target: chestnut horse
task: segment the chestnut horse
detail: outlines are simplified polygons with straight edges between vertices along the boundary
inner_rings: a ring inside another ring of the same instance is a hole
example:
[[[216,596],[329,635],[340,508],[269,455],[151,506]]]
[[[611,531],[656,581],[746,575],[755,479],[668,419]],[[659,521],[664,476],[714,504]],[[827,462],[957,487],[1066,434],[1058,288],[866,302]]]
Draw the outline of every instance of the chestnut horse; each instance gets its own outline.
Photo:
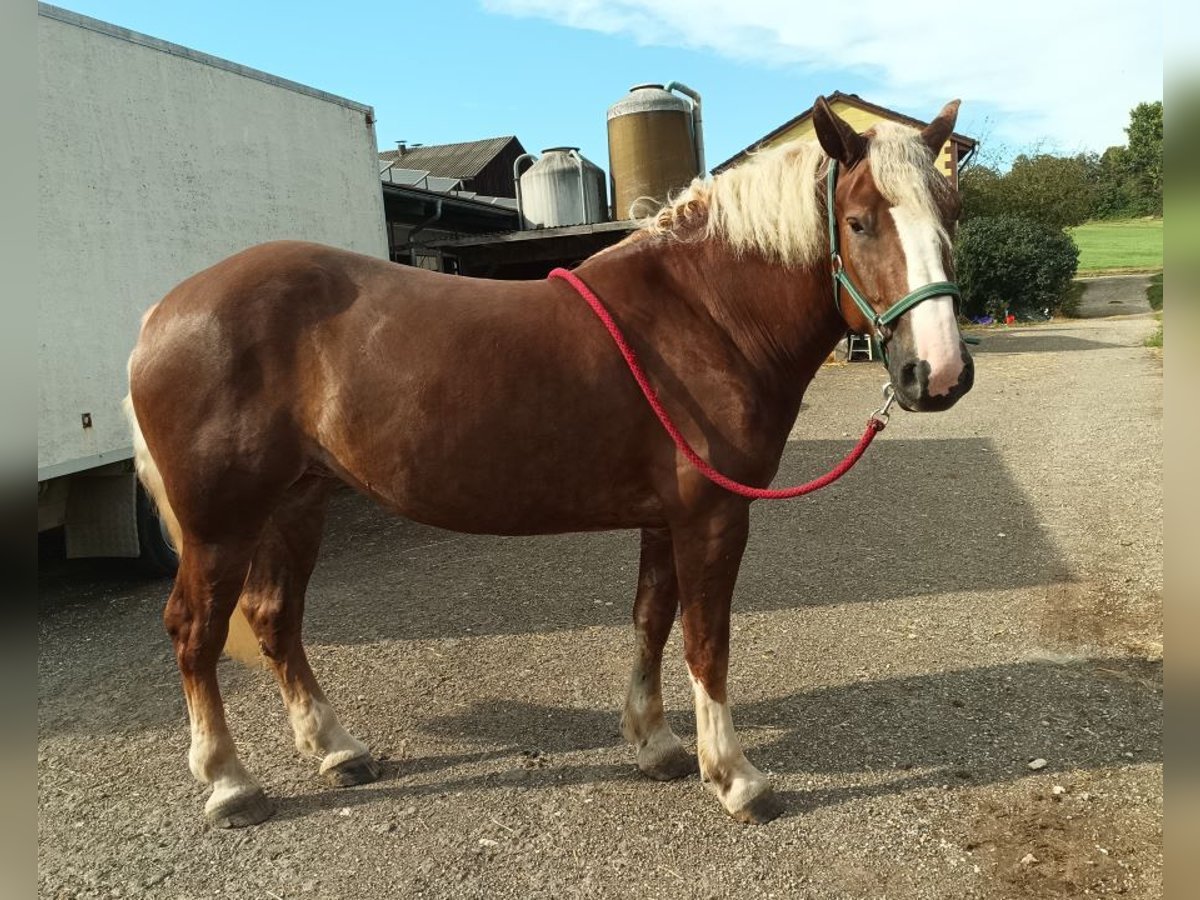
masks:
[[[666,780],[695,771],[697,763],[665,721],[659,683],[663,645],[679,610],[695,703],[699,772],[731,816],[742,821],[767,822],[781,811],[767,778],[746,759],[732,724],[726,689],[731,598],[747,535],[749,502],[698,475],[664,432],[599,320],[564,281],[504,282],[443,275],[309,243],[277,242],[251,248],[185,280],[147,313],[128,367],[137,470],[173,535],[182,560],[163,618],[175,648],[191,723],[190,769],[212,792],[205,806],[208,821],[221,827],[254,824],[270,815],[271,803],[240,761],[227,727],[215,669],[236,607],[243,613],[280,685],[299,750],[320,759],[320,773],[339,786],[372,781],[380,772],[367,747],[344,729],[313,675],[300,640],[303,608],[331,487],[339,479],[410,520],[462,532],[513,535],[640,528],[641,558],[633,616],[637,646],[621,723],[642,772]],[[833,213],[845,271],[874,310],[883,312],[905,294],[948,278],[957,198],[933,162],[955,124],[957,100],[922,131],[884,122],[860,136],[819,97],[813,112],[818,142],[795,142],[758,153],[742,165],[691,186],[623,242],[583,262],[576,272],[603,300],[635,350],[661,400],[690,444],[724,474],[755,486],[770,484],[809,382],[846,329],[882,332],[898,402],[908,410],[944,410],[970,389],[973,371],[949,295],[929,297],[885,328],[833,290],[824,178],[830,165],[838,178]]]

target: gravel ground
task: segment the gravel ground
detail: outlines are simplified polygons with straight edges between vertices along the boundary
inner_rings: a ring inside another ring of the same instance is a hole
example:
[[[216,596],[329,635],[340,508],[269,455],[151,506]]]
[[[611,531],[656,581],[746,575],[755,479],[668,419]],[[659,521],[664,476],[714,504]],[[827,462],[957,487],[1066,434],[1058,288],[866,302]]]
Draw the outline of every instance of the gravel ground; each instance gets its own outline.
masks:
[[[633,645],[628,619],[636,574],[637,538],[632,532],[509,540],[448,534],[387,517],[351,493],[338,495],[309,599],[308,646],[315,669],[348,726],[383,758],[384,778],[373,786],[331,790],[293,749],[282,705],[267,674],[222,662],[229,719],[244,760],[279,804],[272,820],[245,831],[207,830],[201,816],[204,792],[186,772],[187,724],[171,651],[159,620],[168,584],[137,580],[118,562],[64,561],[42,542],[39,678],[39,886],[42,897],[592,897],[1015,898],[1162,895],[1161,362],[1141,344],[1154,325],[1134,279],[1093,282],[1083,307],[1107,310],[1114,296],[1128,315],[986,330],[973,394],[951,411],[927,417],[899,413],[856,471],[826,492],[786,504],[758,504],[735,605],[732,663],[733,712],[752,761],[771,774],[789,812],[764,828],[731,822],[695,778],[663,785],[640,778],[616,727]],[[812,478],[853,444],[884,376],[877,364],[829,365],[812,385],[777,483]],[[663,685],[673,727],[688,741],[695,735],[678,632],[668,645]]]

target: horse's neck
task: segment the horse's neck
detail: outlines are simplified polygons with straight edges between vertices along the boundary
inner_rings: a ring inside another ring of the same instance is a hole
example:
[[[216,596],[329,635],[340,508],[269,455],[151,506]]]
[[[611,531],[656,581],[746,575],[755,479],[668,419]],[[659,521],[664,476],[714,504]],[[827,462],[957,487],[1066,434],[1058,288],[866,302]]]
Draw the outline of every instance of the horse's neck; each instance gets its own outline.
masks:
[[[797,399],[847,328],[833,302],[828,267],[787,268],[755,256],[736,257],[725,245],[710,241],[691,243],[647,238],[595,257],[586,264],[589,277],[622,285],[628,298],[635,299],[627,287],[640,282],[654,294],[643,301],[657,306],[670,302],[692,307],[717,326],[740,353],[765,388]]]

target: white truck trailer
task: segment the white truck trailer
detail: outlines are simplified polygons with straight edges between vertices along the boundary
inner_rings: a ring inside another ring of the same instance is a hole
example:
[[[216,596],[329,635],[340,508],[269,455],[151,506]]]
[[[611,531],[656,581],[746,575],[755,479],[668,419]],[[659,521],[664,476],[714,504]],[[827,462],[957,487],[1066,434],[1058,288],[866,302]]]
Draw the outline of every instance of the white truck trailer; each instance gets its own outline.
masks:
[[[38,528],[65,526],[68,556],[139,556],[150,569],[171,570],[175,557],[133,475],[131,439],[121,406],[127,387],[126,365],[144,311],[184,278],[247,246],[281,237],[311,240],[388,258],[373,112],[370,107],[49,5],[39,4],[39,311]]]

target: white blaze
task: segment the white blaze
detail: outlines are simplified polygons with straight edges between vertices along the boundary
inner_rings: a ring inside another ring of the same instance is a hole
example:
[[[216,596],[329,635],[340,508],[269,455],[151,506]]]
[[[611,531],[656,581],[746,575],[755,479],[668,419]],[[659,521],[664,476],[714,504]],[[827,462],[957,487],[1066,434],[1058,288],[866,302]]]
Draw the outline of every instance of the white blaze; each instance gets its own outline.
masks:
[[[931,396],[947,394],[958,381],[964,366],[960,348],[960,335],[954,312],[953,301],[949,295],[928,298],[909,312],[917,356],[930,365],[928,392]],[[890,208],[906,258],[908,287],[912,291],[931,283],[947,280],[943,264],[943,239],[941,229],[931,216],[910,206],[901,205]]]

